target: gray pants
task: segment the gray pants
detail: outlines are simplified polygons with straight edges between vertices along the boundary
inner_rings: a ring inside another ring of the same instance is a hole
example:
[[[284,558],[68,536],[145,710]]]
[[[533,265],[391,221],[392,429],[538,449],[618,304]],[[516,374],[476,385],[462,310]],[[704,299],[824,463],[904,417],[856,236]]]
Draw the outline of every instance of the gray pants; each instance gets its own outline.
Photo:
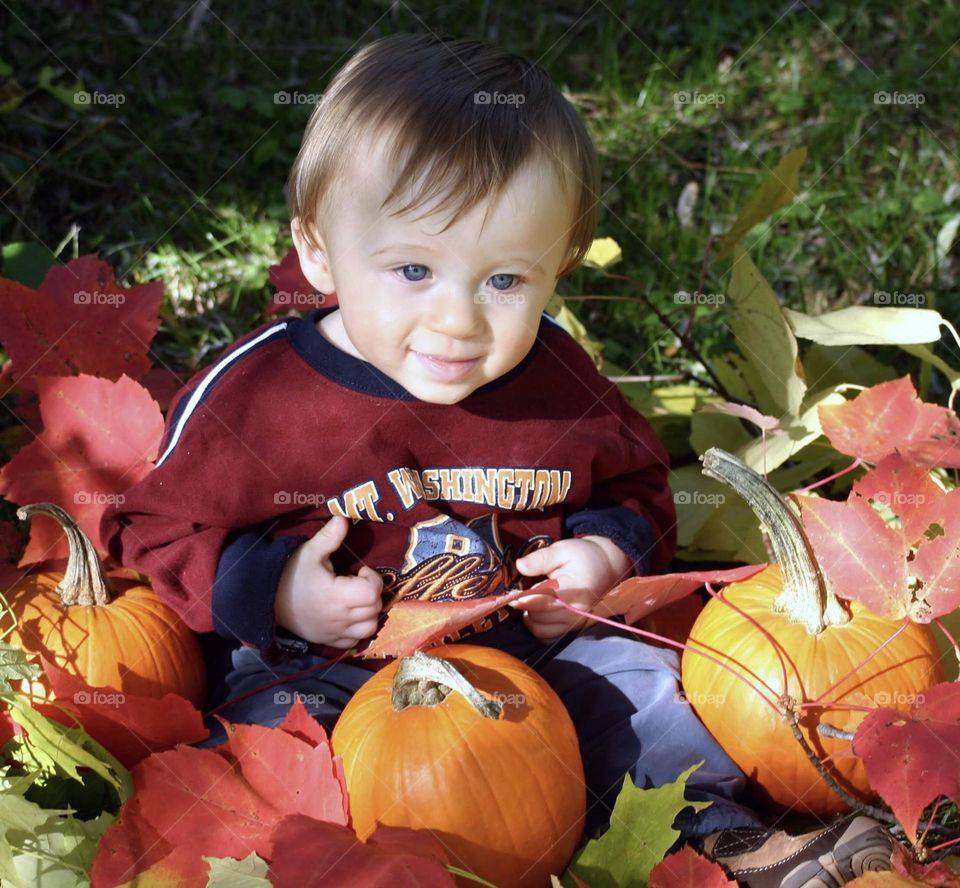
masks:
[[[518,614],[490,630],[465,639],[464,643],[493,645],[523,660],[547,681],[565,704],[577,731],[587,784],[586,837],[606,829],[625,774],[629,773],[636,787],[655,787],[675,780],[679,774],[697,762],[704,762],[688,779],[685,798],[708,801],[714,803],[697,814],[686,808],[674,822],[684,840],[725,828],[763,826],[755,813],[736,802],[744,786],[744,775],[707,731],[679,692],[678,654],[645,643],[624,630],[597,623],[552,642],[542,643],[527,630]],[[330,732],[350,697],[374,672],[351,664],[338,663],[255,693],[217,711],[226,721],[277,726],[297,697]],[[211,706],[253,690],[276,679],[328,661],[309,654],[267,667],[255,649],[242,647],[231,654],[233,667],[211,697]],[[212,736],[195,746],[212,747],[226,740],[224,729],[214,717],[206,718]]]

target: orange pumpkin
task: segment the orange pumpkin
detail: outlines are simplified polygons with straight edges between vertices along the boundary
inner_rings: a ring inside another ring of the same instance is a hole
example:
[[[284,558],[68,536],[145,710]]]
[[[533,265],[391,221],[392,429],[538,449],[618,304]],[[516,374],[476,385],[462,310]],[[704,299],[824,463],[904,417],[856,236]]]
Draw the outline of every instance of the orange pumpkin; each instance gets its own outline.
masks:
[[[107,686],[121,692],[158,698],[172,691],[202,706],[206,691],[205,663],[197,639],[187,625],[143,583],[131,579],[111,578],[109,587],[93,544],[65,511],[51,502],[20,507],[17,514],[22,520],[37,512],[57,519],[67,534],[70,549],[65,573],[32,572],[5,594],[16,625],[8,640],[31,654],[42,655],[62,669],[95,687]],[[45,679],[28,685],[32,692],[52,700],[53,696]]]
[[[830,774],[849,794],[865,799],[873,797],[861,760],[851,754],[849,741],[821,735],[818,722],[852,733],[867,714],[864,709],[846,709],[842,706],[909,708],[918,693],[943,679],[937,644],[928,626],[910,623],[893,641],[868,660],[903,624],[880,617],[857,602],[841,603],[826,589],[799,520],[778,492],[761,477],[724,451],[712,448],[703,455],[704,473],[728,483],[745,498],[767,529],[778,562],[745,581],[731,584],[704,608],[692,629],[682,659],[682,681],[687,698],[709,731],[767,799],[787,808],[825,816],[850,808],[823,779],[796,738],[790,720],[799,715],[797,728]],[[763,702],[756,690],[703,655],[700,650],[725,664],[778,705],[779,712]]]
[[[534,670],[504,651],[480,645],[444,645],[389,664],[360,687],[340,715],[331,737],[333,749],[343,760],[353,826],[363,840],[380,824],[430,830],[446,847],[452,864],[503,887],[540,888],[565,870],[582,836],[586,797],[582,763],[575,728],[560,698]]]

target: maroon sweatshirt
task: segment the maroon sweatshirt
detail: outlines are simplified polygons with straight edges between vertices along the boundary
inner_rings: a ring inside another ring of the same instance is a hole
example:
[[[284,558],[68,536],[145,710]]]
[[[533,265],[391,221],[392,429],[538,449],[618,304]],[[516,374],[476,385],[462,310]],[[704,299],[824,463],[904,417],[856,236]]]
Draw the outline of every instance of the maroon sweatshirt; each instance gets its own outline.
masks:
[[[422,402],[367,362],[339,350],[318,332],[317,321],[336,307],[324,307],[302,317],[270,322],[240,339],[212,365],[195,375],[171,402],[157,465],[102,516],[101,537],[113,557],[149,576],[158,595],[197,632],[213,631],[257,648],[267,657],[308,651],[339,655],[344,651],[310,645],[274,623],[274,603],[281,571],[292,552],[335,514],[351,518],[350,531],[331,560],[337,574],[355,573],[365,563],[382,575],[384,609],[401,599],[457,600],[499,594],[526,582],[513,565],[518,557],[562,538],[591,534],[609,537],[632,559],[636,575],[663,570],[676,548],[675,511],[667,480],[668,456],[647,422],[596,369],[587,353],[545,312],[531,352],[515,368],[452,406]],[[505,607],[447,640],[482,632],[516,612]]]

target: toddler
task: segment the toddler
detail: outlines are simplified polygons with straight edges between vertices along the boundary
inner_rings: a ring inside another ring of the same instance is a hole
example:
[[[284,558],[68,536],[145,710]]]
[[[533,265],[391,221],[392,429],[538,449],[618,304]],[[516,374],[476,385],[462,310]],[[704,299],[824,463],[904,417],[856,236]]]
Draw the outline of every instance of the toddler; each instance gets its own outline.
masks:
[[[297,696],[328,729],[379,661],[359,657],[396,600],[454,601],[498,594],[548,578],[558,581],[558,597],[585,610],[623,578],[663,570],[675,551],[675,521],[666,452],[644,420],[545,310],[558,279],[580,264],[597,230],[599,178],[595,151],[579,117],[539,66],[481,42],[403,35],[378,40],[357,52],[337,74],[312,115],[289,179],[290,225],[303,274],[317,292],[337,299],[302,317],[270,322],[242,338],[184,387],[171,404],[157,466],[104,515],[101,532],[114,558],[150,576],[156,591],[196,632],[214,632],[238,642],[229,672],[211,695],[211,706],[250,693],[219,712],[226,720],[276,726]],[[586,837],[605,829],[625,773],[641,788],[661,785],[702,760],[687,784],[687,798],[712,801],[701,813],[681,812],[676,828],[750,885],[843,884],[864,848],[889,846],[865,817],[802,838],[764,831],[756,815],[736,801],[745,779],[678,694],[678,657],[627,632],[582,620],[547,595],[534,592],[444,640],[496,646],[529,663],[554,688],[571,714],[580,742],[587,786]],[[270,682],[347,653],[342,661],[266,689]],[[209,746],[225,740],[220,723],[209,717]]]

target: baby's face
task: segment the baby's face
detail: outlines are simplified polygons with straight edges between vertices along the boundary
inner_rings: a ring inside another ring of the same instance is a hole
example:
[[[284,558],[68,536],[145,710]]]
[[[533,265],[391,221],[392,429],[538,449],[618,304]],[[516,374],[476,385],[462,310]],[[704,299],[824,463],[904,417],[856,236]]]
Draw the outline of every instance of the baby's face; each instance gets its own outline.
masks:
[[[394,216],[379,208],[392,180],[378,147],[372,145],[356,154],[350,176],[340,185],[337,211],[319,225],[320,250],[308,247],[294,224],[294,236],[304,273],[320,292],[337,292],[339,310],[322,319],[320,332],[339,348],[374,365],[420,400],[452,405],[515,367],[529,352],[567,252],[574,208],[548,164],[522,168],[492,205],[482,201],[440,234],[448,216],[432,213],[434,205],[419,206],[410,216]],[[491,213],[483,226],[483,216],[489,205]]]

